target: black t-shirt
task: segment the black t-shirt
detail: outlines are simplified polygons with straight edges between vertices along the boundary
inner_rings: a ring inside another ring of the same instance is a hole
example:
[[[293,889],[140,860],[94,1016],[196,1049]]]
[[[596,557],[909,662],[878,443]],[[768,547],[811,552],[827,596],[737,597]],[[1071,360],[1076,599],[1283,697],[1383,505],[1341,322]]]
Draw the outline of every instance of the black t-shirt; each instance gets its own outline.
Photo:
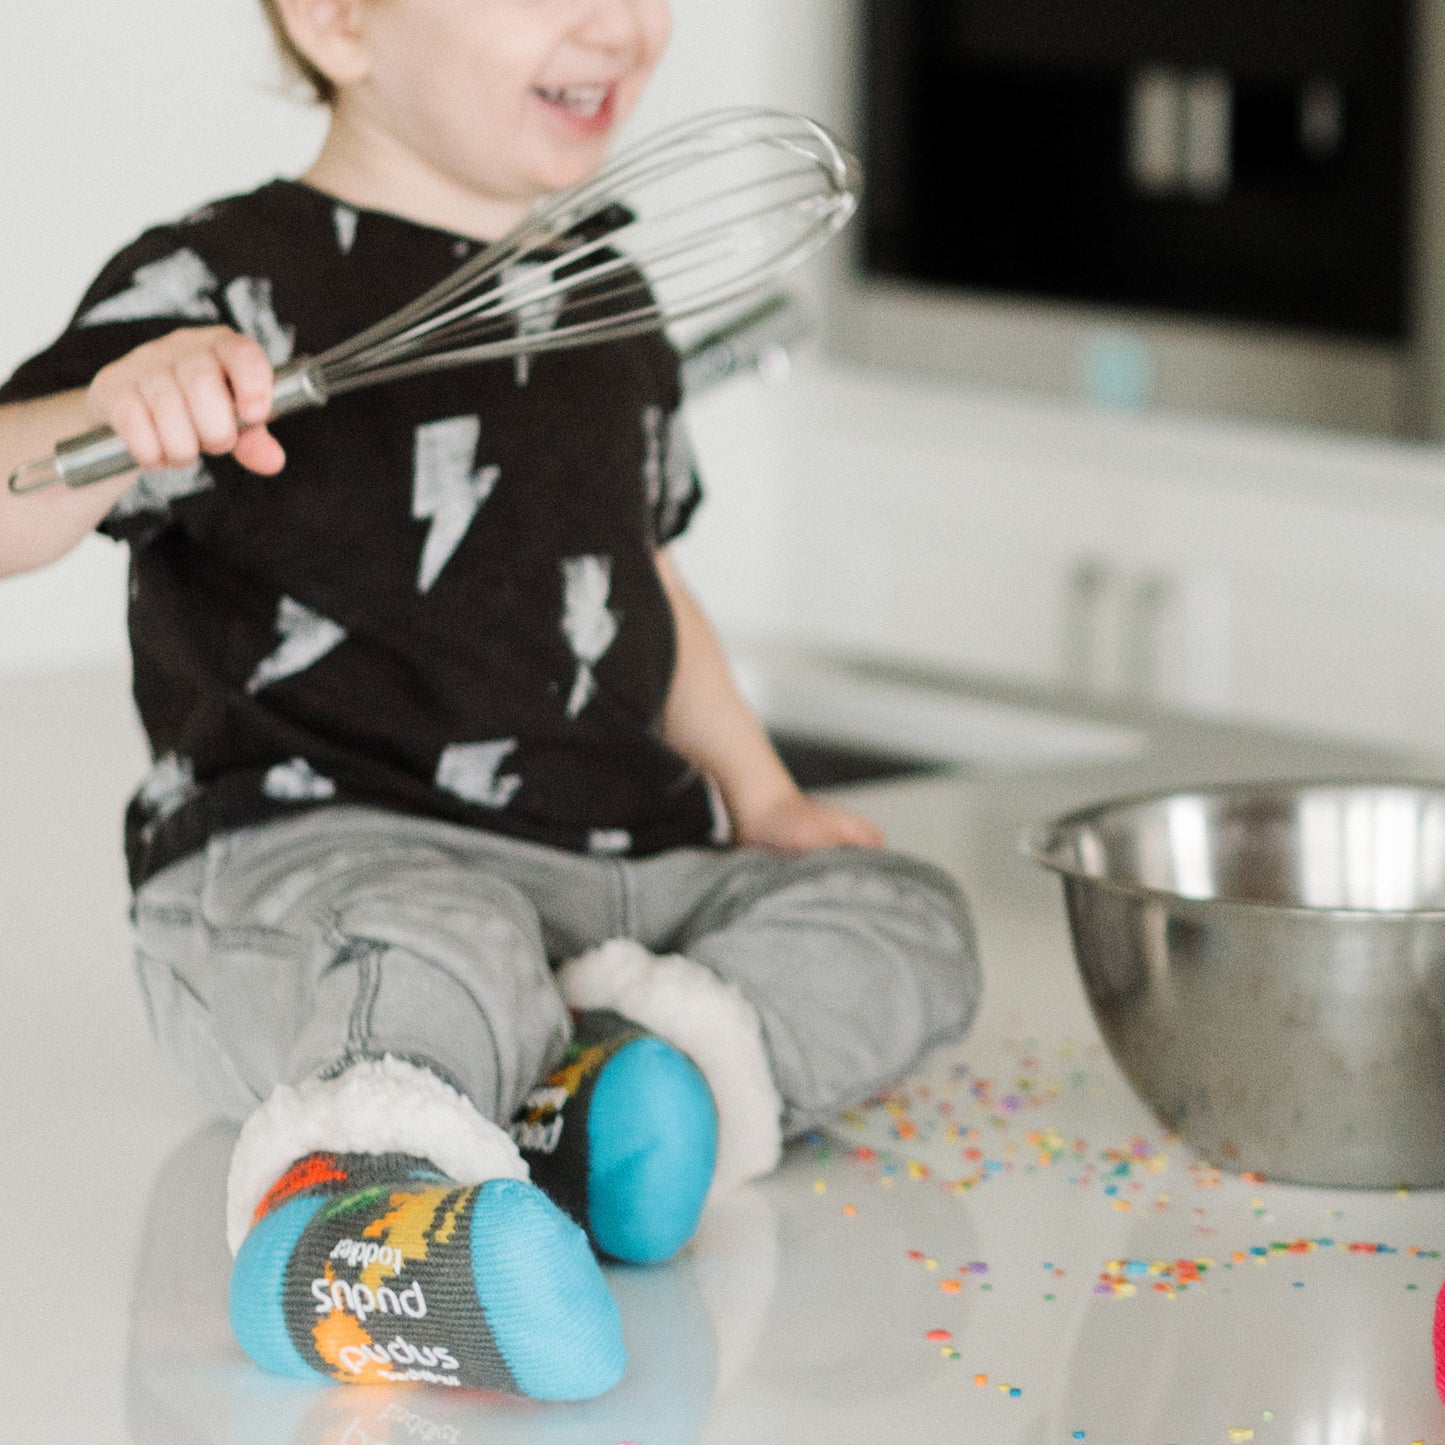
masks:
[[[127,810],[125,847],[135,885],[217,833],[323,804],[360,803],[449,820],[576,851],[636,856],[720,840],[725,827],[710,785],[660,739],[661,714],[675,665],[674,624],[652,555],[685,527],[700,494],[682,422],[677,355],[660,334],[459,368],[355,392],[273,423],[289,459],[279,477],[256,477],[225,456],[188,469],[145,474],[100,526],[132,547],[129,620],[136,699],[156,763]],[[351,208],[300,182],[277,181],[146,233],[104,267],[65,333],[0,387],[0,403],[87,385],[102,365],[182,325],[228,324],[258,339],[274,363],[321,352],[387,316],[453,271],[479,243],[388,214]]]

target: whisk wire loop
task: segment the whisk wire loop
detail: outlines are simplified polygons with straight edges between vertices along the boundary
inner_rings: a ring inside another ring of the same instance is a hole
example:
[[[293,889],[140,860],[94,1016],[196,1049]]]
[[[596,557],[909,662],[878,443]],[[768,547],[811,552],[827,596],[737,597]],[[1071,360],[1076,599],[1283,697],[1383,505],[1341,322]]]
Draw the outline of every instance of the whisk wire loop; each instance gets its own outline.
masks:
[[[411,303],[333,347],[277,375],[286,384],[287,410],[321,403],[335,395],[436,370],[623,339],[751,301],[817,252],[857,208],[858,164],[827,129],[806,118],[772,110],[741,107],[688,118],[629,147],[590,179],[559,193]],[[11,490],[28,491],[59,481],[80,486],[134,466],[119,437],[87,437],[84,466],[70,466],[68,444],[10,477]]]

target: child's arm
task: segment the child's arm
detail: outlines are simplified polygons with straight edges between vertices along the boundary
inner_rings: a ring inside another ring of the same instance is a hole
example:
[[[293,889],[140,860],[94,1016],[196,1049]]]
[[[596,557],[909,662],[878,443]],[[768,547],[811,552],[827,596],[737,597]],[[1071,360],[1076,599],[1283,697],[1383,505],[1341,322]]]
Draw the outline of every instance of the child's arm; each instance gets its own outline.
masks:
[[[215,455],[231,453],[248,469],[271,476],[284,466],[284,452],[262,425],[270,409],[273,371],[259,344],[225,327],[184,328],[139,347],[102,369],[88,388],[0,407],[0,576],[32,570],[58,559],[81,541],[135,481],[136,472],[85,488],[53,487],[27,496],[10,493],[7,479],[20,465],[48,455],[59,441],[104,423],[119,433],[143,470],[191,465],[202,452]]]
[[[868,820],[805,795],[798,788],[733,681],[721,644],[702,610],[686,588],[665,550],[657,554],[657,567],[672,608],[677,632],[677,667],[664,714],[664,741],[718,784],[740,845],[799,851],[846,844],[876,848],[885,842],[881,831]]]

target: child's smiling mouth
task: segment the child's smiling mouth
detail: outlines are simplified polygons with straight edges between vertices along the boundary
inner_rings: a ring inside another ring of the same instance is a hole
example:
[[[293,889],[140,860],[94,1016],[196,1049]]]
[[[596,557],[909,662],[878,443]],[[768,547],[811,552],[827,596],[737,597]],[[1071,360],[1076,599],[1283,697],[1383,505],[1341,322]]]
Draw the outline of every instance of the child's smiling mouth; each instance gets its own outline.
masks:
[[[569,117],[583,121],[594,121],[602,117],[605,111],[609,110],[614,88],[612,84],[591,83],[556,87],[536,87],[535,92],[545,103],[566,113]]]

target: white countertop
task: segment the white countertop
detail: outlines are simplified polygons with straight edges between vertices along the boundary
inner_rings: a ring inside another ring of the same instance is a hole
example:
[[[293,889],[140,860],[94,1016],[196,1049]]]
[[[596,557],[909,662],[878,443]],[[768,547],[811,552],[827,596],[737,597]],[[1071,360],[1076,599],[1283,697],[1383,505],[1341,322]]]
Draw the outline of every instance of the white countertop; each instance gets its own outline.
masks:
[[[6,1088],[0,1191],[11,1254],[0,1326],[4,1441],[357,1445],[378,1441],[585,1442],[600,1445],[839,1445],[970,1440],[997,1445],[1204,1445],[1252,1438],[1261,1445],[1394,1445],[1445,1441],[1445,1409],[1434,1396],[1429,1335],[1435,1291],[1444,1277],[1445,1193],[1311,1191],[1215,1175],[1164,1136],[1102,1049],[1073,967],[1056,883],[1017,856],[1019,829],[1079,803],[1149,787],[1238,777],[1410,771],[1366,754],[1187,724],[1149,729],[1147,750],[1030,772],[913,780],[849,794],[888,828],[895,844],[941,861],[964,879],[978,913],[987,999],[970,1038],[887,1099],[791,1151],[781,1172],[711,1212],[685,1258],[658,1270],[612,1270],[630,1346],[629,1374],[613,1395],[587,1405],[537,1407],[411,1391],[308,1388],[262,1376],[240,1354],[226,1329],[221,1197],[229,1134],[201,1119],[160,1073],[128,968],[118,810],[143,761],[118,676],[91,672],[8,685],[0,699],[0,903],[7,926],[0,947],[0,1075]],[[1100,1289],[1113,1260],[1132,1290]],[[1178,1261],[1211,1261],[1188,1283]]]

